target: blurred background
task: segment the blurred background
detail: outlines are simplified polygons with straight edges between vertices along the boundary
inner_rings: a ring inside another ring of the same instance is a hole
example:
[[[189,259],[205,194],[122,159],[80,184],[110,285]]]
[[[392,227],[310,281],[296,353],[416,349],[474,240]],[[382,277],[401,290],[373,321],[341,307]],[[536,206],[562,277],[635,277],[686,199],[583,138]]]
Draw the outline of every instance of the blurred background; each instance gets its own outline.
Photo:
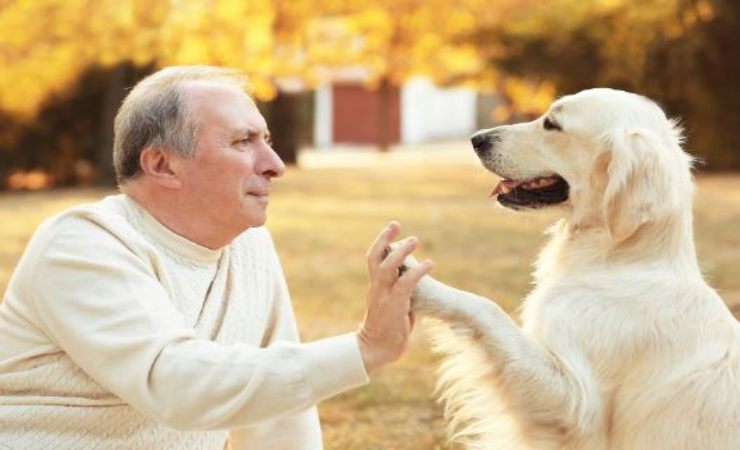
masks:
[[[639,92],[657,100],[672,115],[681,117],[687,127],[690,149],[706,161],[700,170],[740,169],[740,88],[740,3],[732,0],[496,0],[134,0],[0,0],[0,185],[7,189],[29,189],[97,183],[111,185],[110,153],[113,116],[128,87],[155,69],[171,64],[215,64],[241,68],[251,77],[255,97],[261,101],[284,159],[293,162],[300,147],[327,148],[337,144],[372,145],[384,150],[394,143],[408,144],[462,138],[478,128],[539,115],[555,96],[601,85]]]
[[[113,118],[127,90],[148,73],[172,64],[213,64],[241,68],[251,79],[253,93],[269,123],[278,152],[292,167],[277,184],[268,222],[282,256],[304,339],[313,339],[353,329],[363,316],[365,275],[362,257],[369,242],[388,220],[396,219],[423,241],[421,256],[436,259],[435,274],[446,281],[494,298],[513,313],[528,290],[530,265],[545,238],[541,234],[554,217],[546,213],[527,218],[498,209],[485,197],[497,180],[479,166],[465,139],[476,129],[537,117],[555,97],[591,87],[606,86],[634,91],[655,99],[671,117],[680,117],[687,133],[687,150],[700,157],[696,209],[696,239],[705,274],[730,305],[740,304],[740,176],[740,2],[733,0],[179,0],[0,0],[0,285],[3,289],[30,235],[42,219],[69,206],[114,193],[111,157]],[[435,358],[428,349],[422,324],[407,355],[366,387],[325,402],[320,408],[328,449],[417,449],[452,448],[443,430],[442,408],[432,400]]]

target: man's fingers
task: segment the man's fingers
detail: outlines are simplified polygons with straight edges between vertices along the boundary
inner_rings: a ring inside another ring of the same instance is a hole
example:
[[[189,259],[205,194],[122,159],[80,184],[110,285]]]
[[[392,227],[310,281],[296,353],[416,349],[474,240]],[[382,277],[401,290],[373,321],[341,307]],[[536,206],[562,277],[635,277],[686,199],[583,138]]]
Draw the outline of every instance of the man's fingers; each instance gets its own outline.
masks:
[[[400,289],[408,290],[410,292],[417,285],[421,278],[429,273],[433,267],[433,261],[428,259],[427,259],[416,266],[405,271],[401,277],[397,280],[396,286]]]
[[[380,269],[387,269],[394,271],[394,275],[397,276],[399,268],[406,257],[410,255],[418,246],[419,242],[416,237],[411,236],[395,244],[390,248],[390,252],[380,264]]]
[[[368,266],[372,269],[376,268],[384,258],[386,249],[396,238],[400,232],[400,224],[395,221],[391,221],[381,232],[376,238],[366,254]]]

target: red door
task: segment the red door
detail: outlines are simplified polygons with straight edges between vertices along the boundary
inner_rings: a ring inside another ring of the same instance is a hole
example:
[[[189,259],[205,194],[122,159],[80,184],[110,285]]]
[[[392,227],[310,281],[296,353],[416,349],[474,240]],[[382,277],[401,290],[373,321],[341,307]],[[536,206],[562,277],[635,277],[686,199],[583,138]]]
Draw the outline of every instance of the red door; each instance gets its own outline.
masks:
[[[359,84],[334,84],[333,89],[333,142],[341,144],[380,144],[384,140],[383,131],[385,131],[387,142],[391,144],[400,142],[400,108],[399,89],[393,86],[388,89],[386,107],[382,108],[383,99],[379,90],[370,90]]]

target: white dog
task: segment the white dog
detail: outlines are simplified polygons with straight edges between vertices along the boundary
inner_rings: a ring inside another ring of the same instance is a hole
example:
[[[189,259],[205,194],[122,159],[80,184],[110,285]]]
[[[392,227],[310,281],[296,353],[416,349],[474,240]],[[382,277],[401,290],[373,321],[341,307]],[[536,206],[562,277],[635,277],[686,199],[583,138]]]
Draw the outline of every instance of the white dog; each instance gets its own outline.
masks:
[[[652,101],[634,94],[608,89],[593,89],[559,99],[543,117],[531,122],[480,131],[471,140],[484,166],[503,178],[492,192],[503,206],[519,210],[559,206],[565,217],[551,228],[551,239],[536,262],[535,287],[524,303],[521,328],[496,303],[425,277],[414,294],[415,311],[443,320],[446,334],[437,337],[437,348],[449,356],[441,368],[440,386],[451,425],[468,448],[557,449],[740,450],[740,326],[718,295],[703,281],[693,244],[691,158],[681,150],[681,132]]]

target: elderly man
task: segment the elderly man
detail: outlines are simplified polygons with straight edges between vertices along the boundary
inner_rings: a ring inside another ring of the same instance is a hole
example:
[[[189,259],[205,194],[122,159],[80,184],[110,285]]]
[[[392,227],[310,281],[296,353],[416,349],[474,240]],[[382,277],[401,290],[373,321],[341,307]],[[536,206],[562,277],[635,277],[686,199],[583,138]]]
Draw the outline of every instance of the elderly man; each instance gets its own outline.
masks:
[[[432,268],[429,261],[398,276],[400,263],[418,245],[413,237],[400,242],[384,260],[384,252],[400,231],[393,222],[379,236],[367,254],[370,283],[365,321],[357,332],[300,344],[281,265],[264,224],[272,180],[283,175],[285,167],[271,147],[266,122],[244,90],[243,80],[236,72],[210,67],[175,67],[162,70],[139,83],[129,94],[116,117],[114,158],[121,194],[66,211],[38,227],[11,280],[0,313],[0,448],[223,449],[228,442],[233,449],[321,449],[321,437],[315,403],[368,382],[368,373],[397,359],[405,348],[412,324],[409,297],[417,281]]]

